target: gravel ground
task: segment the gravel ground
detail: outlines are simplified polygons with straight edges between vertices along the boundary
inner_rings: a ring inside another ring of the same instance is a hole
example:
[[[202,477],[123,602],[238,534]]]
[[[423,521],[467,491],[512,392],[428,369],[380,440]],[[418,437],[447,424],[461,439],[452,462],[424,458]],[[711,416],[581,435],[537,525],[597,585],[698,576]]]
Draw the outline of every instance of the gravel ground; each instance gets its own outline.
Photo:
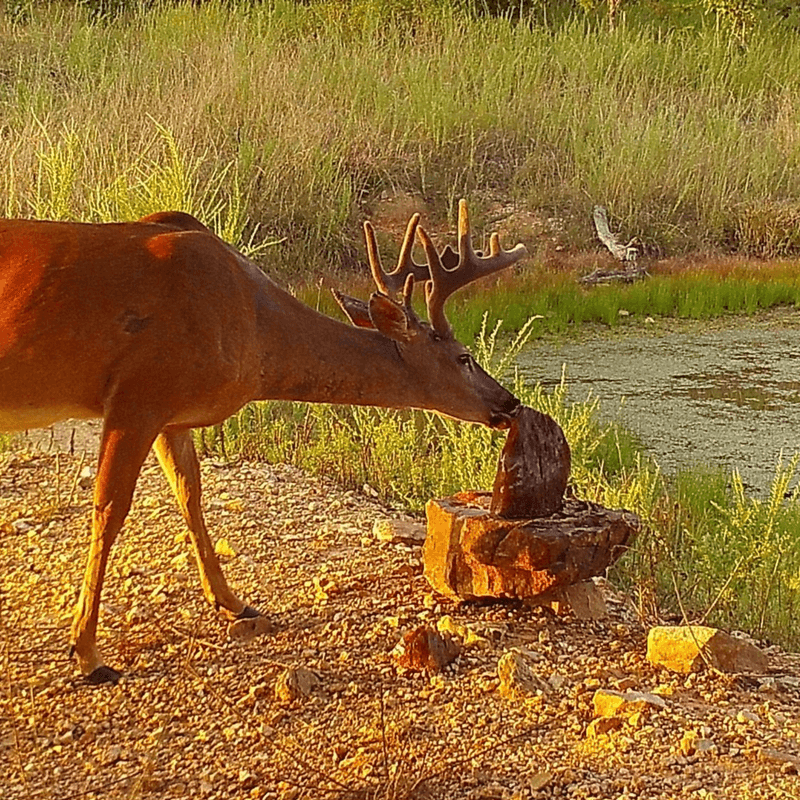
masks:
[[[26,450],[0,456],[0,526],[2,530],[0,732],[0,798],[130,798],[152,796],[207,798],[409,798],[497,800],[532,798],[701,798],[721,800],[800,798],[800,657],[770,647],[770,676],[725,676],[710,671],[681,677],[653,667],[645,660],[645,632],[625,598],[603,584],[611,612],[607,620],[587,623],[519,603],[454,605],[432,594],[422,574],[419,546],[381,542],[372,534],[375,521],[403,517],[364,492],[353,493],[290,468],[246,463],[202,463],[208,520],[234,590],[273,619],[274,633],[246,643],[228,641],[225,622],[203,601],[183,525],[154,460],[142,472],[133,509],[114,550],[103,596],[100,643],[108,663],[126,674],[117,686],[87,687],[66,655],[69,623],[87,552],[91,488],[86,459]],[[440,674],[401,670],[390,653],[405,632],[425,623],[435,625],[447,615],[462,638],[460,656]],[[592,724],[594,691],[603,688],[654,692],[666,701],[603,728]],[[497,665],[503,653],[525,647],[540,690],[508,699],[500,694]]]

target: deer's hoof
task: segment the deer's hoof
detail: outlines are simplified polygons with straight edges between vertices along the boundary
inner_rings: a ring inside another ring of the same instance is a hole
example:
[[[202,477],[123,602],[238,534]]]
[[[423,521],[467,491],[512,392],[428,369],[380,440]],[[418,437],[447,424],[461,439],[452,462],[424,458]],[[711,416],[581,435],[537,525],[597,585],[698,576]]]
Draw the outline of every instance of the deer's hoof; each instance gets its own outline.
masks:
[[[85,676],[85,682],[91,685],[100,685],[106,683],[116,684],[123,674],[109,667],[103,665],[94,669],[92,672]]]
[[[239,641],[248,641],[258,636],[264,635],[272,633],[274,629],[272,623],[264,616],[259,615],[257,616],[240,617],[229,624],[228,631],[229,636],[232,640]]]

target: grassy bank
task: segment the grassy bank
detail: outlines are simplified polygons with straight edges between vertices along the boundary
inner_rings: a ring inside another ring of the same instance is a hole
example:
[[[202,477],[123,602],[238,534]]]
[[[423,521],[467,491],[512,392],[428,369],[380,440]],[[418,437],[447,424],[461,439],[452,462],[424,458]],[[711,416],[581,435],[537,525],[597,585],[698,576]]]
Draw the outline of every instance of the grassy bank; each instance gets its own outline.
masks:
[[[470,197],[477,229],[489,228],[500,207],[506,241],[522,236],[538,259],[488,289],[477,287],[452,300],[449,313],[462,340],[471,342],[487,313],[514,331],[536,316],[531,335],[564,333],[590,321],[613,326],[655,315],[699,318],[798,303],[798,279],[793,265],[683,271],[654,268],[654,279],[636,285],[585,290],[549,264],[557,245],[577,250],[592,243],[591,207],[602,202],[627,235],[640,235],[651,254],[708,248],[767,256],[795,253],[800,246],[800,52],[787,32],[757,29],[744,49],[711,26],[664,30],[631,23],[611,33],[576,17],[555,27],[471,16],[432,0],[423,16],[391,12],[392,4],[373,4],[370,13],[352,12],[342,3],[316,7],[275,0],[255,5],[209,2],[198,7],[173,5],[98,23],[86,7],[34,6],[27,22],[0,21],[0,212],[9,215],[95,220],[128,219],[169,207],[191,211],[273,271],[309,282],[311,304],[326,303],[315,278],[357,262],[362,245],[359,223],[388,197],[407,194],[426,203],[426,221],[438,230],[451,229],[457,198]],[[626,506],[641,514],[648,527],[617,573],[639,592],[640,602],[752,630],[797,647],[798,505],[784,499],[784,471],[770,500],[748,498],[734,477],[690,473],[666,480],[620,428],[601,425],[594,401],[569,403],[564,388],[550,397],[532,387],[516,386],[521,399],[552,414],[564,427],[573,449],[573,480],[579,493],[610,506]],[[490,486],[501,441],[489,432],[427,415],[272,405],[251,406],[205,437],[207,446],[264,458],[294,462],[357,486],[367,483],[386,496],[411,508],[460,488]],[[485,362],[494,357],[487,333],[477,348]]]
[[[194,212],[229,239],[245,247],[281,242],[260,254],[267,267],[297,275],[352,264],[361,246],[358,224],[384,193],[406,192],[429,202],[433,217],[451,218],[459,195],[471,197],[477,213],[510,202],[544,222],[556,220],[557,235],[575,247],[592,242],[591,205],[603,203],[627,233],[640,235],[654,252],[715,247],[771,256],[798,249],[800,50],[792,45],[791,32],[765,26],[754,32],[746,48],[732,47],[729,37],[710,22],[671,30],[630,20],[612,33],[579,15],[548,25],[469,15],[446,2],[304,4],[275,0],[259,4],[171,5],[98,23],[87,6],[35,5],[23,25],[0,17],[0,208],[4,214],[83,219],[123,219],[170,207]],[[534,251],[552,239],[552,230],[534,226],[526,232]]]
[[[625,428],[602,422],[598,400],[570,398],[564,382],[551,395],[506,373],[517,395],[527,404],[553,416],[564,429],[572,450],[571,482],[577,495],[612,508],[627,507],[641,516],[645,527],[631,550],[614,569],[614,581],[629,588],[644,617],[652,621],[671,615],[747,631],[795,649],[800,647],[796,618],[800,610],[800,505],[796,491],[788,491],[797,480],[797,458],[779,465],[767,498],[748,496],[738,475],[697,468],[666,477]],[[200,435],[206,450],[289,463],[332,477],[356,489],[367,485],[381,496],[405,508],[421,510],[429,498],[446,496],[467,488],[490,490],[504,435],[484,428],[453,422],[429,413],[271,403],[250,405],[219,429],[208,429]],[[486,332],[474,348],[483,362],[501,374],[506,351]]]
[[[595,324],[605,329],[645,325],[648,319],[665,318],[707,320],[728,316],[749,316],[775,308],[797,308],[800,304],[800,261],[748,261],[727,259],[683,266],[667,263],[653,265],[650,278],[633,284],[611,284],[606,286],[584,287],[579,283],[580,271],[575,269],[560,270],[527,261],[515,273],[469,286],[448,301],[448,314],[458,338],[465,342],[475,341],[487,319],[490,327],[502,320],[504,331],[519,331],[528,323],[530,338],[578,336]],[[320,284],[302,284],[294,290],[304,302],[332,316],[340,312],[331,294]],[[374,289],[365,271],[352,277],[340,276],[336,286],[346,293],[366,299]],[[424,315],[424,306],[418,298],[418,311]]]

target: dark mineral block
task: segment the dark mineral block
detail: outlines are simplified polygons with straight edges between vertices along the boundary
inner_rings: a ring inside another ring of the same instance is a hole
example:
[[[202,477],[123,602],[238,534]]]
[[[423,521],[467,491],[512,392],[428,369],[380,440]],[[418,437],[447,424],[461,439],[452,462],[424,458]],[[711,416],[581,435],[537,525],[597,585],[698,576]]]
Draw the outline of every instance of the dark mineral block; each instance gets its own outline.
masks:
[[[501,517],[515,519],[546,517],[561,510],[565,491],[570,474],[571,458],[569,446],[559,425],[549,416],[524,405],[517,414],[509,430],[505,445],[500,456],[492,494],[491,512]]]

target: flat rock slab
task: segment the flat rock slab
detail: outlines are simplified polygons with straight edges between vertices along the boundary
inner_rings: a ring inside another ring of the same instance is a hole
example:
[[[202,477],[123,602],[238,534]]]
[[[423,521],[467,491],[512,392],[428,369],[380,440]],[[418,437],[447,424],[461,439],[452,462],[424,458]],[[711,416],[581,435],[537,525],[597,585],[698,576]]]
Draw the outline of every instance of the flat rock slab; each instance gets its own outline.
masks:
[[[483,492],[463,492],[449,498],[432,500],[427,503],[427,535],[423,551],[425,575],[432,587],[444,595],[465,600],[481,598],[536,598],[560,586],[570,586],[600,574],[621,555],[640,527],[640,520],[635,514],[622,510],[610,510],[589,502],[572,499],[565,500],[561,510],[547,517],[532,519],[506,519],[490,513],[491,494]]]
[[[726,673],[748,673],[765,674],[769,667],[769,658],[756,646],[716,628],[699,625],[687,626],[658,626],[649,630],[647,642],[647,658],[653,665],[665,667],[672,671],[685,674],[698,670],[707,665]]]

